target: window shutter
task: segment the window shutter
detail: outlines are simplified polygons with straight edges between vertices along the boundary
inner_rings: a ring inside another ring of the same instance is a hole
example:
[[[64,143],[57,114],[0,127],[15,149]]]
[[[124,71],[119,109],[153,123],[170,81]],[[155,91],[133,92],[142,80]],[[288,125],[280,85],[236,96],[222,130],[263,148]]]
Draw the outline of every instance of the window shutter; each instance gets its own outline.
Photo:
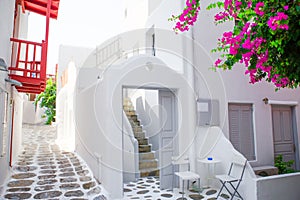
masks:
[[[249,160],[255,160],[254,139],[253,126],[252,105],[250,104],[229,104],[229,122],[230,140],[235,148],[239,151]]]

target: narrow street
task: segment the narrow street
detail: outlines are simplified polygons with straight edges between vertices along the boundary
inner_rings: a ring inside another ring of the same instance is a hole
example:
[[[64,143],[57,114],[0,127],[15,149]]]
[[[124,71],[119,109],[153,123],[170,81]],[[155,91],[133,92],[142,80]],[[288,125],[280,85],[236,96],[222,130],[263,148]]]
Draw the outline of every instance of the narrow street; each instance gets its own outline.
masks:
[[[101,200],[107,200],[105,192],[101,185],[94,179],[91,172],[83,160],[74,153],[61,151],[59,147],[55,144],[56,134],[56,129],[52,126],[41,125],[37,126],[25,125],[23,127],[23,149],[20,154],[18,160],[14,165],[12,169],[12,175],[3,188],[1,194],[1,199],[73,199],[82,200],[86,199]]]

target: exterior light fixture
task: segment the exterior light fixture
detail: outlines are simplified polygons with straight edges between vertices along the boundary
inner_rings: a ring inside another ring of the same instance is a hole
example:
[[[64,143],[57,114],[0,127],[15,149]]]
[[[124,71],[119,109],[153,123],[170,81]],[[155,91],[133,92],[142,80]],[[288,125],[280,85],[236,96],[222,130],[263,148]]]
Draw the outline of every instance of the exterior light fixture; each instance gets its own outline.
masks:
[[[12,79],[5,78],[5,81],[11,84],[12,85],[18,86],[22,86],[22,83],[16,80]]]
[[[266,96],[264,99],[261,100],[266,104],[270,103],[269,102],[269,100]]]
[[[3,58],[0,58],[0,71],[3,71],[8,72],[7,68],[7,64],[5,62]]]

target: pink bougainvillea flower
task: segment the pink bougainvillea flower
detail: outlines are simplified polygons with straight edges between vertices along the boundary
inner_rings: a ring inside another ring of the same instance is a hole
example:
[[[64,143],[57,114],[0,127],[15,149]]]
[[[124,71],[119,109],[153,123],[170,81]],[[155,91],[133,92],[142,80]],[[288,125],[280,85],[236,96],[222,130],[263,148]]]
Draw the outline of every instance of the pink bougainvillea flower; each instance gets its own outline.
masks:
[[[286,24],[282,24],[284,25],[279,25],[279,28],[284,30],[288,30],[289,28],[290,27]]]
[[[234,46],[230,46],[229,53],[233,55],[236,55],[238,52],[237,48]]]
[[[252,1],[248,1],[247,4],[247,8],[251,8],[252,6]]]
[[[240,10],[240,8],[242,4],[242,2],[240,1],[235,1],[235,8],[238,10]]]
[[[227,12],[220,12],[216,14],[215,17],[215,21],[219,21],[227,18],[229,15]]]
[[[274,31],[277,29],[278,25],[276,22],[276,21],[275,17],[270,17],[267,23],[270,29],[272,29]]]
[[[257,15],[262,16],[264,15],[264,12],[262,10],[264,6],[264,2],[258,2],[256,5],[255,9],[254,10]]]
[[[278,19],[277,17],[277,20],[287,20],[288,19],[288,15],[286,15],[286,14],[282,12],[278,12],[277,15]]]
[[[221,59],[217,59],[214,64],[217,68],[222,61]]]
[[[248,49],[250,50],[252,47],[252,45],[250,39],[248,39],[250,38],[246,39],[244,43],[242,45],[243,48]]]
[[[287,29],[289,28],[287,24],[282,24],[280,23],[284,20],[287,20],[288,19],[288,15],[286,15],[286,14],[282,12],[278,12],[276,16],[272,17],[270,17],[267,23],[270,28],[274,31],[278,28],[281,29],[289,30]]]
[[[284,10],[288,10],[289,8],[289,6],[287,4],[285,7],[284,5]]]

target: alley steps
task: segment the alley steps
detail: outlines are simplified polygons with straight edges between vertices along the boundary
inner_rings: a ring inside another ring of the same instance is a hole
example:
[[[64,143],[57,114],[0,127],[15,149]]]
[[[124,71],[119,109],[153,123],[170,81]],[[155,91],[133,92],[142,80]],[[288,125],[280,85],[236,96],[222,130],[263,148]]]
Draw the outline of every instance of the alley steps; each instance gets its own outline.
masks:
[[[141,145],[139,143],[139,153],[151,152],[151,144]]]
[[[133,106],[131,101],[129,98],[125,98],[123,104],[123,108],[130,123],[135,137],[138,141],[139,155],[139,165],[140,175],[141,177],[154,176],[159,176],[158,164],[158,160],[156,159],[155,158],[155,152],[152,151],[152,146],[153,145],[149,144],[149,140],[145,135],[145,133],[136,113]]]
[[[139,144],[141,145],[145,145],[149,143],[148,138],[137,138]]]
[[[140,170],[140,177],[144,177],[155,176],[159,176],[159,170],[156,168],[150,168],[148,169],[144,169]]]
[[[155,157],[154,152],[148,152],[144,153],[139,153],[139,159],[142,160],[146,160],[149,159],[147,160],[155,159]]]

